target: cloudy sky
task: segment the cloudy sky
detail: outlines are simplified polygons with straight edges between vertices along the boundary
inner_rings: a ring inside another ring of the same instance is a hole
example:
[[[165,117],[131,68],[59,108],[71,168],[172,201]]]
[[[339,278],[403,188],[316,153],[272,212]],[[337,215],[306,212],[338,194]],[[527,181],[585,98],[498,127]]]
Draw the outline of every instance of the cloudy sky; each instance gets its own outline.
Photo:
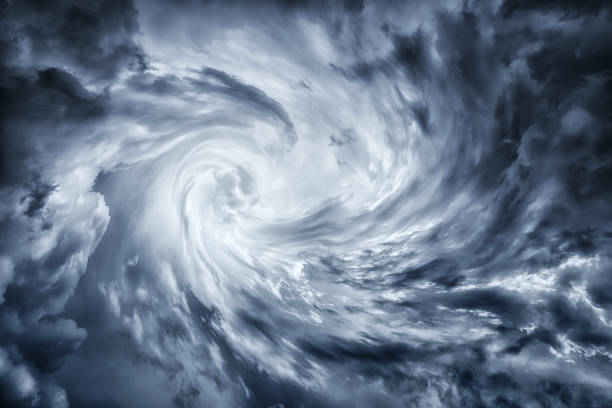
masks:
[[[0,399],[2,407],[342,407],[612,407],[612,7],[605,0],[387,1],[35,1],[2,1],[0,29]]]

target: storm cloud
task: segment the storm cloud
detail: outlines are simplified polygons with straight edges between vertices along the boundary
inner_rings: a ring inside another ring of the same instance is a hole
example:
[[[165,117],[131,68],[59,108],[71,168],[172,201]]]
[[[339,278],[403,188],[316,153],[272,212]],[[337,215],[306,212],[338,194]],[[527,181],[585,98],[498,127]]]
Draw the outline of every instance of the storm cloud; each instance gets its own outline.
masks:
[[[2,3],[0,43],[0,405],[10,407],[612,407],[612,58],[612,7],[605,1],[383,1],[163,1],[15,1]]]

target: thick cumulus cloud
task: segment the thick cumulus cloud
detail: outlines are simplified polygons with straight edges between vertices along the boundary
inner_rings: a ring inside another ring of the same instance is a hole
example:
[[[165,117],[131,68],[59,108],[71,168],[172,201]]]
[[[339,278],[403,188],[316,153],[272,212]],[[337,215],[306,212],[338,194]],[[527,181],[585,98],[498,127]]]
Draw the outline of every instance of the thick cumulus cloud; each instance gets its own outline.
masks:
[[[2,6],[1,40],[0,245],[0,404],[18,407],[184,407],[207,406],[282,407],[464,407],[604,407],[612,405],[612,212],[612,48],[612,11],[605,1],[507,1],[499,2],[145,2],[8,2]]]

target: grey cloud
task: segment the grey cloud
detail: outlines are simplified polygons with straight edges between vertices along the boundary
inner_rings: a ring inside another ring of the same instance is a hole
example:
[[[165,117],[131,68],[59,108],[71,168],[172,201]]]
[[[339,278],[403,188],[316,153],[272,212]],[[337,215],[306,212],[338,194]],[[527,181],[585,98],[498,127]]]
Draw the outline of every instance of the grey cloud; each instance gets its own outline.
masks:
[[[202,70],[203,82],[196,81],[196,84],[206,92],[224,94],[241,103],[247,103],[252,104],[252,108],[259,109],[264,113],[271,113],[284,125],[287,136],[291,143],[295,143],[297,136],[295,132],[294,126],[288,114],[280,104],[256,87],[246,84],[224,72],[211,68],[205,68]],[[220,84],[214,83],[219,81]],[[213,81],[206,81],[209,79]]]
[[[85,77],[96,80],[109,80],[115,77],[120,69],[128,67],[139,70],[145,63],[142,53],[131,37],[138,29],[136,18],[136,10],[131,2],[114,1],[108,2],[89,2],[85,4],[74,4],[68,1],[52,4],[43,4],[36,2],[20,2],[4,7],[7,19],[5,26],[9,29],[6,41],[18,48],[24,47],[32,54],[27,57],[32,58],[31,64],[41,66],[67,65]],[[10,59],[13,64],[20,61]]]
[[[610,220],[612,103],[609,5],[604,2],[506,1],[501,4],[437,2],[266,2],[256,7],[242,2],[62,2],[52,5],[24,2],[3,5],[0,87],[1,110],[0,237],[0,403],[7,406],[244,406],[248,407],[469,406],[609,406],[611,338]]]

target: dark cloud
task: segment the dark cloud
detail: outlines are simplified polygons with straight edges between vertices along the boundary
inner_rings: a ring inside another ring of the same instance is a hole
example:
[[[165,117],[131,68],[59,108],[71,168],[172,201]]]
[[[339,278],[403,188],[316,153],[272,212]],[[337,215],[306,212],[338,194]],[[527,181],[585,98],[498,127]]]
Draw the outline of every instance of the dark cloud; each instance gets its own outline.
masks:
[[[85,4],[75,4],[69,1],[63,1],[53,4],[27,1],[8,5],[5,9],[7,21],[6,26],[10,31],[6,41],[28,49],[31,54],[30,58],[34,58],[33,65],[44,66],[67,65],[87,78],[98,80],[109,80],[115,77],[121,69],[129,68],[138,69],[145,64],[142,53],[133,40],[133,35],[138,29],[136,18],[136,10],[130,1],[89,2]]]
[[[536,1],[528,0],[505,0],[500,10],[505,17],[509,17],[516,12],[537,10],[542,11],[560,11],[567,17],[578,17],[585,14],[596,14],[609,6],[609,3],[603,0],[590,0],[577,3],[571,1],[557,0]]]
[[[498,289],[474,289],[464,291],[456,292],[447,297],[445,301],[448,306],[461,309],[473,309],[487,311],[504,316],[511,316],[518,317],[527,305],[521,300],[517,294],[513,294],[509,292]]]
[[[122,69],[133,69],[141,54],[131,37],[137,28],[134,9],[127,3],[90,3],[81,6],[64,2],[53,4],[21,2],[2,5],[2,66],[0,70],[1,118],[0,153],[1,157],[0,184],[3,200],[0,216],[3,231],[0,246],[2,261],[2,302],[0,306],[0,331],[2,354],[1,393],[4,406],[39,406],[60,407],[69,406],[65,391],[46,375],[61,367],[87,337],[87,332],[73,320],[59,316],[86,268],[87,260],[105,229],[106,218],[99,198],[84,191],[78,203],[74,193],[79,178],[69,187],[50,174],[51,166],[59,173],[79,172],[75,167],[56,165],[75,143],[86,144],[93,126],[105,117],[109,100],[107,94],[99,87],[87,89],[91,82],[100,80],[105,87]]]
[[[294,126],[288,114],[280,104],[256,87],[246,84],[224,72],[211,68],[203,68],[202,73],[203,81],[194,82],[205,91],[212,93],[218,93],[226,95],[241,103],[250,104],[251,107],[264,113],[271,113],[284,125],[286,134],[291,143],[295,143],[297,136],[295,132]]]
[[[420,77],[427,76],[429,72],[429,57],[428,50],[431,45],[427,43],[427,39],[420,30],[410,35],[392,34],[393,44],[394,45],[393,56],[399,63],[404,68],[416,79]]]

